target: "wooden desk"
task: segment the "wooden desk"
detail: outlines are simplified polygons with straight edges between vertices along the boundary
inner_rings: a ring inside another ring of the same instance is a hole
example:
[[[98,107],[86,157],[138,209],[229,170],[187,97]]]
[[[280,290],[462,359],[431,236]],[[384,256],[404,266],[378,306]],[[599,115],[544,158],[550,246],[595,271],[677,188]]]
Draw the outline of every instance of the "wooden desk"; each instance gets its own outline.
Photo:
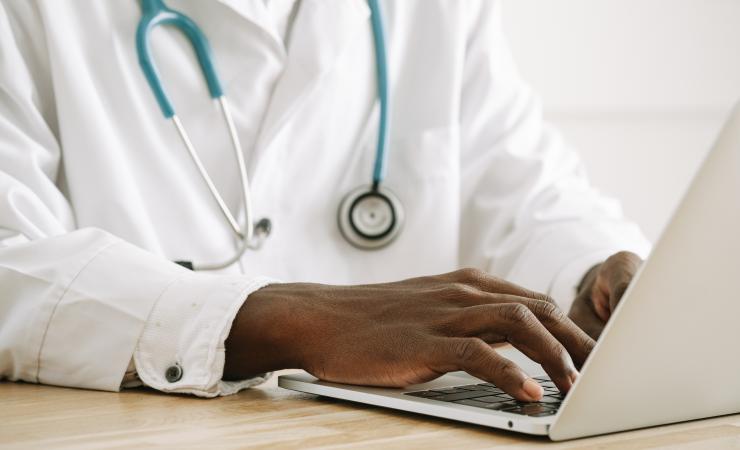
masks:
[[[143,448],[159,445],[175,448],[236,448],[259,447],[286,448],[327,447],[379,448],[495,448],[506,449],[540,447],[551,449],[572,448],[630,449],[647,448],[695,449],[740,448],[740,415],[731,416],[554,444],[546,439],[526,436],[448,421],[296,393],[278,388],[274,377],[268,384],[233,396],[211,399],[166,395],[146,389],[127,390],[118,394],[5,382],[0,383],[0,448]]]

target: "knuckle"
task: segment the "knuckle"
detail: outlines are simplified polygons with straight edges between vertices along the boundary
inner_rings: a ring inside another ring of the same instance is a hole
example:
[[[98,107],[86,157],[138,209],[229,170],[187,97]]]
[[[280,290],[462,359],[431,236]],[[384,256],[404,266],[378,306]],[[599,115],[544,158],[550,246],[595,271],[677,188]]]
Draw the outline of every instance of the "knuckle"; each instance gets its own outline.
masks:
[[[550,345],[550,353],[559,360],[569,364],[568,361],[570,361],[570,355],[564,346],[557,340],[553,340],[553,341]]]
[[[613,255],[617,258],[622,259],[632,259],[636,256],[634,253],[627,251],[620,251]]]
[[[470,267],[461,269],[456,272],[456,279],[463,283],[470,284],[476,284],[481,282],[486,276],[485,272],[481,270],[476,268],[471,268]]]
[[[630,263],[640,259],[635,253],[627,251],[620,251],[610,256],[607,260],[611,263],[620,263],[618,264],[626,263]]]
[[[528,290],[525,291],[529,294],[528,297],[541,301],[542,301],[554,304],[556,303],[554,299],[551,297],[545,294],[539,292]]]
[[[510,374],[514,372],[518,369],[516,365],[512,362],[505,358],[501,358],[495,360],[491,362],[491,369],[493,373],[499,375],[497,376],[502,376],[506,374]]]
[[[566,317],[564,312],[553,302],[541,301],[537,301],[530,306],[532,312],[542,321],[546,321],[551,323],[562,322]]]
[[[569,369],[574,367],[574,365],[571,356],[563,346],[559,344],[557,344],[550,350],[550,354],[553,359],[552,364],[558,366],[561,370],[565,370],[567,374],[570,370]]]
[[[526,323],[524,324],[531,322],[534,318],[533,313],[527,307],[522,304],[516,303],[506,305],[504,309],[504,317],[508,320],[513,322]]]
[[[466,284],[458,282],[454,282],[447,285],[443,288],[442,294],[445,298],[455,300],[459,300],[467,298],[475,294],[476,290],[470,286]]]
[[[464,364],[475,361],[479,359],[484,346],[486,346],[485,342],[478,338],[469,338],[467,339],[463,339],[458,342],[455,349],[455,355],[456,359]]]
[[[584,332],[583,343],[583,347],[586,351],[587,354],[590,354],[593,350],[596,345],[596,341],[589,336],[585,333]]]

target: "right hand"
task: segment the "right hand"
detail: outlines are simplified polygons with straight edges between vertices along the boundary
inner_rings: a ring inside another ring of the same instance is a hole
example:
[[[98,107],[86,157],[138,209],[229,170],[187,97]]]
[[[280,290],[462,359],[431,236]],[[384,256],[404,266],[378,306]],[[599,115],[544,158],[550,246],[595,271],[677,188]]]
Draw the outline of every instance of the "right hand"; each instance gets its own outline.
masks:
[[[470,268],[442,275],[418,278],[392,283],[355,286],[332,286],[316,284],[274,284],[252,293],[237,315],[226,343],[225,379],[238,379],[264,372],[287,368],[301,368],[323,380],[340,383],[400,387],[429,381],[451,371],[463,370],[476,377],[496,385],[517,399],[528,401],[540,400],[543,390],[515,364],[497,353],[490,344],[508,342],[541,365],[562,392],[568,392],[578,374],[576,366],[580,367],[594,346],[594,341],[579,328],[547,297]]]

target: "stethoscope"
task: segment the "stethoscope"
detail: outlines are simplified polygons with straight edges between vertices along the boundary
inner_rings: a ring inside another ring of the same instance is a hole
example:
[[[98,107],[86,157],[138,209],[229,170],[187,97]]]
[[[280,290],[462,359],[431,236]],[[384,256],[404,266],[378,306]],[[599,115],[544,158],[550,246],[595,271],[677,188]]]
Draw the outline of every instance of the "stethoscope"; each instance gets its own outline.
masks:
[[[195,263],[188,261],[177,262],[194,270],[216,270],[228,267],[237,262],[247,249],[258,249],[270,233],[272,225],[269,219],[263,218],[254,223],[251,198],[245,162],[241,146],[226,98],[212,60],[210,47],[203,33],[193,20],[180,12],[167,7],[162,0],[142,0],[142,17],[138,25],[136,36],[136,44],[140,66],[165,118],[172,121],[189,155],[228,224],[237,238],[238,244],[235,254],[228,259],[210,263]],[[160,24],[170,24],[180,29],[190,41],[206,80],[211,97],[218,101],[223,118],[226,123],[237,164],[241,187],[241,205],[244,211],[246,227],[241,226],[226,204],[201,161],[189,137],[177,115],[163,87],[151,56],[149,37],[150,31]],[[375,159],[371,185],[358,187],[347,194],[341,201],[338,212],[338,223],[341,233],[350,244],[361,249],[379,249],[391,243],[401,231],[404,221],[404,208],[395,194],[382,185],[386,170],[389,136],[389,104],[387,64],[383,20],[378,0],[366,0],[371,12],[371,22],[374,41],[377,78],[377,92],[379,103],[379,125]]]

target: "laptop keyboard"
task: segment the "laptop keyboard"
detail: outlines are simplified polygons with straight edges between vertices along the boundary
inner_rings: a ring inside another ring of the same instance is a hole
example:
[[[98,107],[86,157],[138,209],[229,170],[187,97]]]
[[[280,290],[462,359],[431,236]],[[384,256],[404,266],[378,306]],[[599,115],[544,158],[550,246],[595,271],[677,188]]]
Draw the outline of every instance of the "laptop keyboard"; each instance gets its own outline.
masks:
[[[543,417],[556,414],[563,397],[553,382],[546,376],[533,378],[542,386],[544,393],[543,398],[537,402],[523,402],[515,399],[491,383],[484,383],[406,393],[406,395],[476,407],[491,410],[495,410],[534,417]]]

